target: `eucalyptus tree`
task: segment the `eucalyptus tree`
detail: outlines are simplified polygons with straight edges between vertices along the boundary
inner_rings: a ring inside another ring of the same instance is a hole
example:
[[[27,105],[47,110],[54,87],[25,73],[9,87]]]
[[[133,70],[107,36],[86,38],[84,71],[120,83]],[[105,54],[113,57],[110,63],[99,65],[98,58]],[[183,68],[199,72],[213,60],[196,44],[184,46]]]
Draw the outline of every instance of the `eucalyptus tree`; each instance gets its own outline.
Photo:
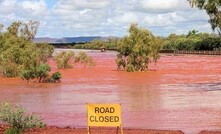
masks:
[[[70,64],[70,60],[73,58],[74,58],[75,53],[72,51],[63,51],[59,53],[57,53],[54,57],[54,59],[56,63],[58,68],[60,69],[64,68],[62,69],[71,68],[74,67]]]
[[[190,4],[191,7],[197,7],[197,8],[205,10],[209,16],[210,17],[209,22],[211,26],[212,30],[217,30],[218,33],[221,37],[221,9],[220,11],[221,7],[221,0],[188,0]]]
[[[51,57],[54,50],[54,48],[53,47],[48,45],[49,44],[35,44],[34,45],[33,40],[36,34],[39,24],[39,22],[35,21],[30,21],[26,23],[24,22],[19,21],[15,21],[4,31],[0,33],[0,74],[1,74],[6,77],[14,77],[19,76],[23,79],[28,80],[37,79],[39,83],[47,80],[49,76],[50,67],[47,62],[50,57]],[[0,29],[2,29],[4,25],[0,25]]]
[[[75,57],[75,63],[79,63],[84,64],[84,68],[88,67],[86,66],[92,67],[96,65],[96,64],[92,57],[87,54],[86,53],[81,51],[82,52],[78,52],[80,53],[76,56]]]
[[[137,27],[137,24],[131,24],[130,28],[129,29],[129,34],[119,41],[117,48],[118,53],[116,61],[118,68],[119,69],[123,69],[129,72],[140,71],[144,71],[148,70],[148,65],[152,60],[156,63],[160,56],[159,57],[159,52],[161,48],[161,45],[162,41],[158,38],[154,37],[154,36],[151,32],[146,29]]]

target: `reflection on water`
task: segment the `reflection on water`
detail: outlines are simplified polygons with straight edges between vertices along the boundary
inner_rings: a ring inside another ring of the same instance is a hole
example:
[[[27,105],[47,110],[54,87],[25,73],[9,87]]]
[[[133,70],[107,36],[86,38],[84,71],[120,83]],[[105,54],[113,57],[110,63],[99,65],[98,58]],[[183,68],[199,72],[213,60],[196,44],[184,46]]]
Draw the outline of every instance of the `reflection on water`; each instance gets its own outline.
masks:
[[[203,129],[221,129],[221,121],[220,117],[221,113],[221,74],[220,65],[221,67],[220,57],[198,56],[162,56],[157,66],[149,65],[152,71],[144,72],[127,73],[122,71],[116,71],[116,67],[114,60],[116,53],[112,52],[101,53],[97,51],[87,51],[87,53],[94,57],[98,65],[94,68],[83,69],[77,66],[73,69],[65,70],[61,70],[63,75],[62,83],[54,84],[28,84],[17,79],[8,79],[0,78],[0,102],[6,101],[14,104],[18,103],[23,105],[29,111],[34,112],[42,116],[49,125],[86,127],[86,103],[121,103],[123,115],[123,127],[145,128],[156,129],[178,129],[188,133],[196,133]]]

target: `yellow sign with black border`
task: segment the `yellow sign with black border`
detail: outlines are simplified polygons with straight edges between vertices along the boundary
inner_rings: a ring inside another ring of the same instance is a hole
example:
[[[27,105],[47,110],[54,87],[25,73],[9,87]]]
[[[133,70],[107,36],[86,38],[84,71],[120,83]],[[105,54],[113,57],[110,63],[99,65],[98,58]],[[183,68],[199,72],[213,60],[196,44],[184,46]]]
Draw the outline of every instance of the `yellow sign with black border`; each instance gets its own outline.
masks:
[[[89,129],[88,130],[89,132],[87,133],[90,133],[90,127],[117,127],[117,131],[119,126],[120,128],[121,126],[121,131],[123,134],[122,126],[121,109],[121,105],[119,104],[87,104],[87,124]]]

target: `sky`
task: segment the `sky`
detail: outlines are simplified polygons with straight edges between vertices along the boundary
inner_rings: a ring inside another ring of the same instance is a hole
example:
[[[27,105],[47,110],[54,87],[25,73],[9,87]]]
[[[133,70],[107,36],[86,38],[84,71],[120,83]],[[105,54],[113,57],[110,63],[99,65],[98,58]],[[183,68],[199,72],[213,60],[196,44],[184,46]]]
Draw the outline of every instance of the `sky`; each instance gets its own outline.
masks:
[[[207,32],[212,33],[210,25],[208,22],[209,18],[205,11],[194,8],[191,8],[187,0],[0,0],[0,23],[6,27],[15,21],[27,21],[32,20],[41,22],[36,37],[45,37],[58,38],[67,37],[90,36],[115,36],[122,37],[128,34],[128,29],[131,23],[136,23],[140,26],[149,30],[156,36],[167,36],[172,33],[181,34],[185,34],[189,31],[195,29],[201,32]]]

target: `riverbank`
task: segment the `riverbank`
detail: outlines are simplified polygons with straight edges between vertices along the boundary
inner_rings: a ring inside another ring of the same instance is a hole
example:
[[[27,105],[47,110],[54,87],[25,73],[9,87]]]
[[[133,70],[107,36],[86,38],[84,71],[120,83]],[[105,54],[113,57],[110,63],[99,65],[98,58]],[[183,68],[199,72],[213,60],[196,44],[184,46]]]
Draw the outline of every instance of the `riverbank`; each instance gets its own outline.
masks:
[[[49,126],[49,127],[35,129],[31,129],[30,131],[24,133],[27,134],[85,134],[87,133],[87,129],[85,128],[72,128],[68,127],[62,128],[53,126]],[[123,128],[124,134],[185,134],[181,131],[177,130],[159,130],[141,129],[135,129]],[[116,133],[117,129],[111,128],[91,128],[91,134],[107,134]],[[8,128],[8,126],[4,125],[0,125],[0,134],[3,134],[6,128]],[[117,132],[120,133],[120,130]]]
[[[87,129],[85,128],[73,128],[67,127],[63,128],[54,126],[47,126],[49,127],[42,128],[38,128],[32,129],[29,131],[25,132],[25,134],[85,134],[87,133]],[[124,134],[183,134],[185,133],[179,130],[161,130],[143,129],[139,129],[123,128]],[[94,134],[105,134],[116,133],[116,129],[112,128],[99,128],[93,127],[95,128],[91,128],[91,133]],[[200,134],[221,134],[221,131],[208,131],[204,130],[199,133]],[[3,134],[4,132],[8,127],[7,125],[0,125],[0,134]],[[119,129],[118,133],[122,132]]]

